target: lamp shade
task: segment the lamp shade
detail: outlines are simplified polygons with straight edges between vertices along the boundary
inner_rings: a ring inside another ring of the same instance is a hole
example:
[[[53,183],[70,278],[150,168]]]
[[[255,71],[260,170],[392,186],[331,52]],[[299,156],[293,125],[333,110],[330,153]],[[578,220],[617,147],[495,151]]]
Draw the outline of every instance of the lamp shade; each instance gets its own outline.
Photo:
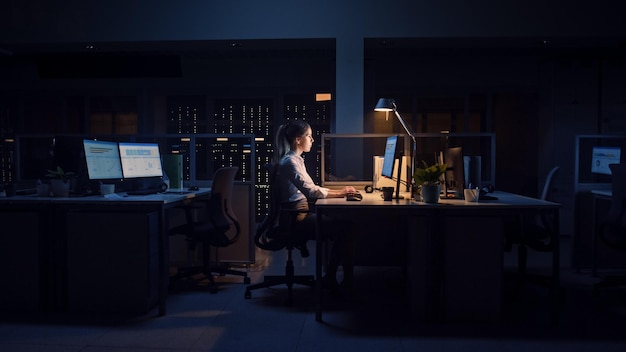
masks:
[[[394,99],[384,98],[380,98],[377,104],[374,109],[376,111],[393,111],[394,109]]]

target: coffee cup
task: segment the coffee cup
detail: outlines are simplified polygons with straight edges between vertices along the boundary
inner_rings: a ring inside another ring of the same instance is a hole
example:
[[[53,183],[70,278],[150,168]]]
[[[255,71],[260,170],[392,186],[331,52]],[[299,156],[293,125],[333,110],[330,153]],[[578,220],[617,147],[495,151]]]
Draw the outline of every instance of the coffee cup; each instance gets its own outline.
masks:
[[[391,201],[393,198],[394,187],[382,187],[381,189],[384,201]]]

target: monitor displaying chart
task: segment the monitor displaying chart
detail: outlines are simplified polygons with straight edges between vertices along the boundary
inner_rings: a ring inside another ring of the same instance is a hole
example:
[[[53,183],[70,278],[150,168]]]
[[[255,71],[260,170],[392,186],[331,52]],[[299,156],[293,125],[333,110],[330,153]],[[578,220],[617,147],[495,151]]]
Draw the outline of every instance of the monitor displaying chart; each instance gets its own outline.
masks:
[[[120,142],[119,147],[123,176],[125,178],[158,177],[162,177],[163,175],[161,159],[158,143],[134,143]]]
[[[89,180],[120,179],[123,177],[119,151],[117,142],[90,140],[83,140],[83,144],[87,169]]]

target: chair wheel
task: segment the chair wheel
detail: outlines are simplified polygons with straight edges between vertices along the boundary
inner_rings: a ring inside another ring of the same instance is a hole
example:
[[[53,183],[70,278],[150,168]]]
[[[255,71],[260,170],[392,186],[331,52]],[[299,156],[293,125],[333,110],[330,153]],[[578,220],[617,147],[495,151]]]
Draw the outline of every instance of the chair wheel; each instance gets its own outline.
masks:
[[[250,278],[248,277],[244,277],[244,284],[250,284],[251,282]]]
[[[216,292],[218,291],[216,286],[212,286],[209,288],[209,292],[212,294],[218,293]]]
[[[246,299],[251,299],[251,293],[250,291],[246,291],[244,297]]]

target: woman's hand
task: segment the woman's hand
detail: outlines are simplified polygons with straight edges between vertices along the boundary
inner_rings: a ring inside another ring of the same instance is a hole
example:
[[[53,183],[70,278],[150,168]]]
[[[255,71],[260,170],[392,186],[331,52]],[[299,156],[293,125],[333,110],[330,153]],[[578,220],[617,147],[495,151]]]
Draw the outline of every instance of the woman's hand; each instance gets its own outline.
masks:
[[[356,193],[356,191],[355,187],[351,186],[346,186],[345,188],[345,192],[346,194],[351,193]]]

